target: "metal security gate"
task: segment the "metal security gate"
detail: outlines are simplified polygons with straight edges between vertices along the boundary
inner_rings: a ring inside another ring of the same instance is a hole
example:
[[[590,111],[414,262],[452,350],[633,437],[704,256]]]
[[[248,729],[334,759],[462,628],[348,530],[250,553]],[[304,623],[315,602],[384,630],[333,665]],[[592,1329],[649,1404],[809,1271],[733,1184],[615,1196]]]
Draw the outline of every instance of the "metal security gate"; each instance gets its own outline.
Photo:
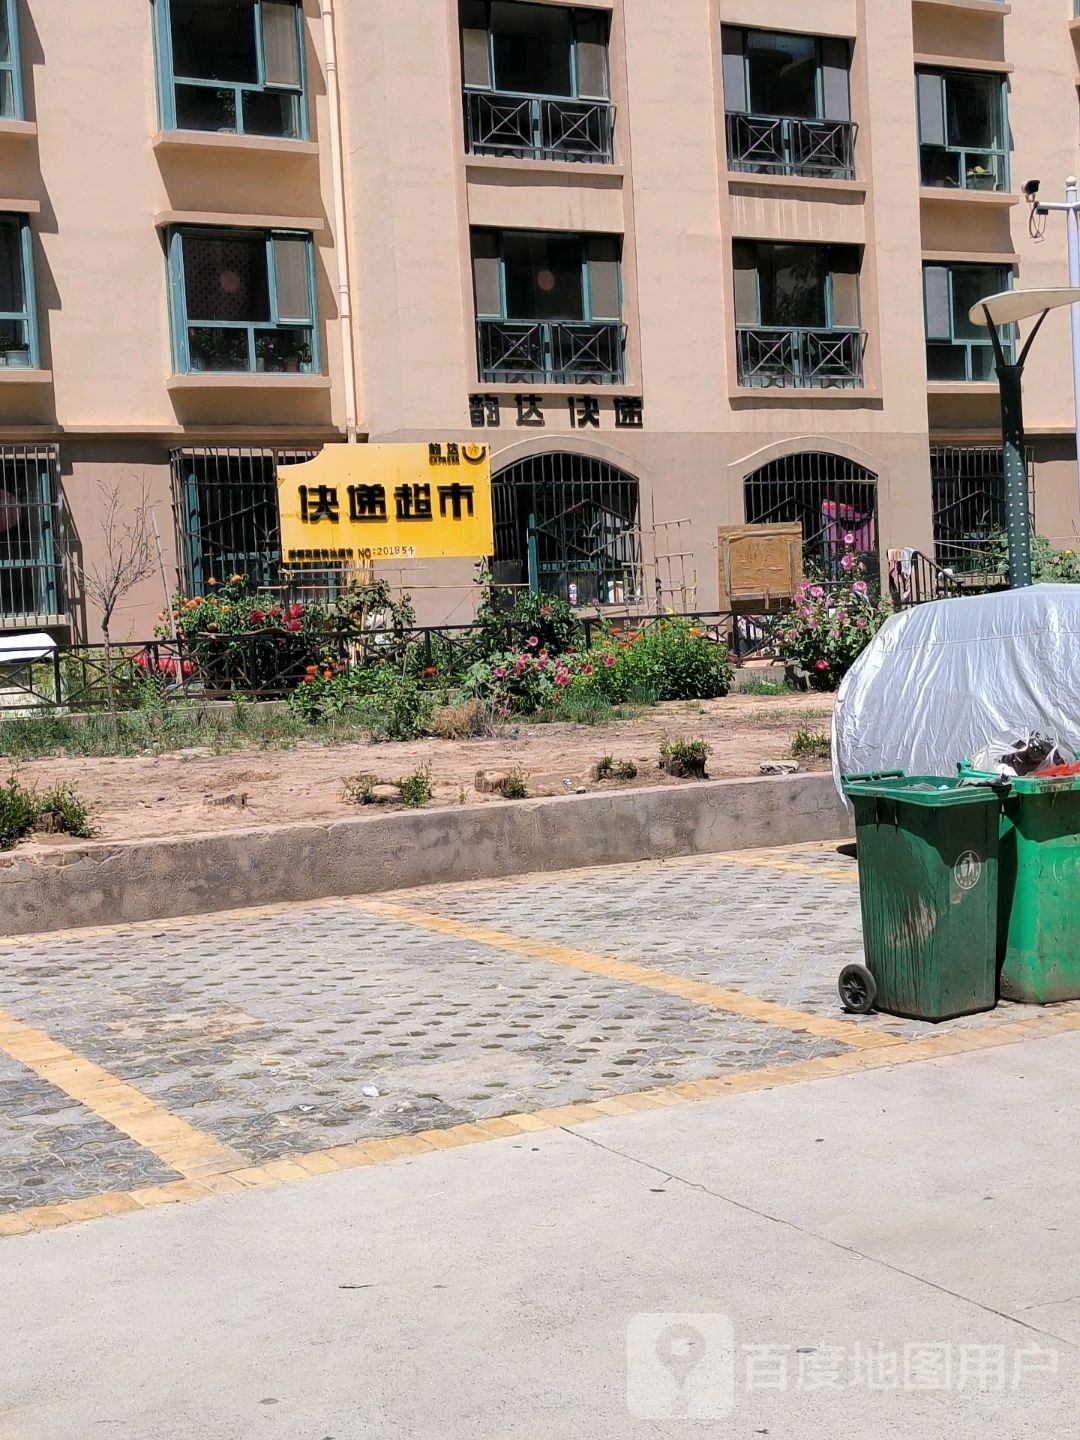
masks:
[[[798,523],[802,526],[804,561],[808,574],[837,579],[843,574],[840,562],[849,549],[863,557],[868,579],[875,578],[879,572],[877,478],[872,472],[842,457],[824,452],[805,452],[781,458],[747,476],[744,491],[746,524]]]
[[[62,623],[66,618],[67,602],[64,583],[64,563],[67,551],[56,445],[0,445],[0,630]]]
[[[574,604],[623,604],[642,598],[642,576],[639,481],[605,462],[570,452],[538,456],[509,467],[493,476],[493,500],[495,549],[493,579],[497,585],[526,586],[534,592],[558,595]]]
[[[992,552],[1005,530],[1004,454],[1000,446],[932,446],[930,451],[935,562],[959,575],[985,574],[996,562]],[[1029,447],[1025,456],[1028,475],[1029,505],[1034,526],[1034,452]]]
[[[194,593],[201,593],[211,578],[219,584],[235,573],[244,576],[252,585],[271,586],[279,584],[281,560],[276,482],[277,466],[310,460],[316,452],[231,448],[177,450],[171,455],[173,500],[185,585]]]

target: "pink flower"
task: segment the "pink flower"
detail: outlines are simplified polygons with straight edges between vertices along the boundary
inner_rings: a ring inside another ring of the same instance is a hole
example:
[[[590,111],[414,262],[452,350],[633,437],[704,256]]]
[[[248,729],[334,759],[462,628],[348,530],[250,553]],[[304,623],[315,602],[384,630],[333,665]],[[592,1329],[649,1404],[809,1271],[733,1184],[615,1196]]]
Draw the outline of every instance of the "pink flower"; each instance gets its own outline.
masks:
[[[495,678],[501,680],[505,678],[506,672],[503,667],[499,666],[494,669],[493,673]]]
[[[820,622],[815,618],[810,618],[807,622],[807,628],[814,630],[818,628]]]
[[[826,670],[829,668],[827,660],[821,659],[815,662],[815,668],[821,671]]]
[[[538,658],[545,660],[549,659],[548,655],[548,651],[545,649],[541,649],[538,653]]]
[[[509,707],[504,707],[500,708],[498,713],[500,717],[504,719],[509,717],[510,713]]]
[[[604,656],[603,665],[607,668],[612,668],[616,663],[615,656],[608,654]]]
[[[841,568],[845,571],[849,571],[854,568],[855,562],[854,557],[848,554],[843,556],[840,562]]]
[[[818,601],[825,597],[825,590],[820,586],[816,585],[810,588],[810,596]]]
[[[297,632],[302,629],[302,625],[300,619],[293,619],[288,622],[287,629],[291,632]]]
[[[797,638],[797,630],[792,630],[787,633],[786,638],[788,642],[794,642]]]
[[[515,664],[513,668],[513,673],[515,677],[519,677],[526,668],[526,663],[524,659],[519,659]]]
[[[865,618],[860,618],[855,621],[856,627],[859,630],[867,628],[867,622]]]
[[[581,672],[582,676],[591,676],[593,672],[593,667],[587,663],[581,667]]]
[[[800,614],[803,618],[808,620],[811,619],[814,613],[812,607],[807,606],[800,610]]]
[[[843,539],[845,545],[850,546],[854,545],[855,541],[855,536],[853,532],[848,532],[844,534]]]
[[[830,633],[830,638],[835,641],[840,639],[840,631],[837,629],[833,629]]]
[[[865,581],[859,580],[853,584],[852,589],[854,593],[861,596],[865,596],[868,591],[868,587]]]
[[[559,686],[567,686],[570,682],[570,676],[565,672],[555,675],[555,683]]]
[[[554,706],[558,704],[561,696],[557,690],[550,695],[550,704]]]
[[[539,644],[539,639],[535,636],[530,636],[527,641],[528,648],[535,649]]]
[[[800,585],[794,593],[793,598],[794,603],[798,605],[802,603],[805,597],[806,590],[804,586]]]
[[[547,665],[548,663],[546,659],[537,659],[535,663],[535,668],[539,671],[543,671],[547,669]]]

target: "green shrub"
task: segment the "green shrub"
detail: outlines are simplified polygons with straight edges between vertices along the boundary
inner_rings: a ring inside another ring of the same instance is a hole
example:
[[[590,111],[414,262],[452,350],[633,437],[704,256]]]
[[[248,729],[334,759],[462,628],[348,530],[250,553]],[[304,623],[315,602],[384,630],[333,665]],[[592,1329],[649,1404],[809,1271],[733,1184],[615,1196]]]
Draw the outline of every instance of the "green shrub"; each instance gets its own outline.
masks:
[[[478,608],[471,645],[478,659],[489,659],[508,650],[532,648],[561,656],[581,647],[583,636],[583,628],[575,610],[561,597],[521,592],[509,610],[499,611],[488,596]]]
[[[631,633],[625,637],[615,637],[605,646],[590,655],[598,687],[613,702],[645,704],[674,700],[719,698],[729,692],[734,671],[725,648],[683,619],[672,618],[657,623],[641,633]]]
[[[498,792],[505,800],[519,800],[528,798],[527,775],[515,766],[498,786]]]
[[[1058,549],[1042,536],[1031,536],[1031,566],[1033,583],[1080,583],[1080,557],[1071,549]],[[1008,542],[1004,533],[997,532],[992,536],[987,555],[987,569],[990,574],[999,574],[1006,580],[1009,574]]]
[[[365,774],[351,777],[345,777],[342,782],[342,796],[346,801],[364,806],[380,803],[375,791],[375,787],[378,782],[375,776]]]
[[[33,829],[37,814],[35,796],[19,784],[17,778],[13,774],[4,785],[0,785],[0,850],[10,849]]]
[[[432,799],[434,791],[431,779],[431,773],[429,767],[422,767],[397,782],[402,802],[409,808],[422,808]]]
[[[58,785],[41,796],[21,784],[14,774],[0,788],[0,850],[10,849],[34,829],[49,833],[65,833],[77,838],[91,838],[97,831],[90,808],[69,784]]]
[[[370,688],[359,707],[359,718],[374,742],[413,740],[427,733],[434,706],[434,698],[412,676],[403,676],[386,664],[370,670]]]
[[[609,780],[618,780],[629,781],[637,778],[638,772],[636,764],[632,761],[615,761],[613,756],[609,754],[602,757],[592,769],[592,777],[597,783]]]
[[[688,741],[678,740],[663,743],[660,752],[660,768],[673,777],[707,779],[706,766],[707,758],[712,749],[702,738]]]

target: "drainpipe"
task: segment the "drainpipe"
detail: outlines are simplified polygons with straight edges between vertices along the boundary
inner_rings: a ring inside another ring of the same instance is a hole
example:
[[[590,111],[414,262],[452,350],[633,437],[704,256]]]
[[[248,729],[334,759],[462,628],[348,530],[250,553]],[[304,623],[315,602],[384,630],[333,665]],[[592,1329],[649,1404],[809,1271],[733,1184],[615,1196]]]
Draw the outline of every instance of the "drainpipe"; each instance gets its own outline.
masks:
[[[356,443],[358,431],[355,356],[352,320],[350,271],[348,256],[344,169],[342,157],[342,137],[340,95],[333,0],[320,0],[324,34],[325,66],[333,195],[333,226],[338,278],[338,300],[345,397],[346,436],[348,443]]]

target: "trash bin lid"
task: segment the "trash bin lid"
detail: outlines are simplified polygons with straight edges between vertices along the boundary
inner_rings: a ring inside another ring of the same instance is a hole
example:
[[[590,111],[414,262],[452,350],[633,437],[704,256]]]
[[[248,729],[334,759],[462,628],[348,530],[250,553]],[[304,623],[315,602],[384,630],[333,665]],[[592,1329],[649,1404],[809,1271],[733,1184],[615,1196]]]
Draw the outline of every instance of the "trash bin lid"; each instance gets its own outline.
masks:
[[[931,808],[961,805],[999,803],[999,795],[988,780],[983,785],[961,776],[910,776],[900,775],[862,776],[843,776],[844,795],[866,798],[885,798]]]

